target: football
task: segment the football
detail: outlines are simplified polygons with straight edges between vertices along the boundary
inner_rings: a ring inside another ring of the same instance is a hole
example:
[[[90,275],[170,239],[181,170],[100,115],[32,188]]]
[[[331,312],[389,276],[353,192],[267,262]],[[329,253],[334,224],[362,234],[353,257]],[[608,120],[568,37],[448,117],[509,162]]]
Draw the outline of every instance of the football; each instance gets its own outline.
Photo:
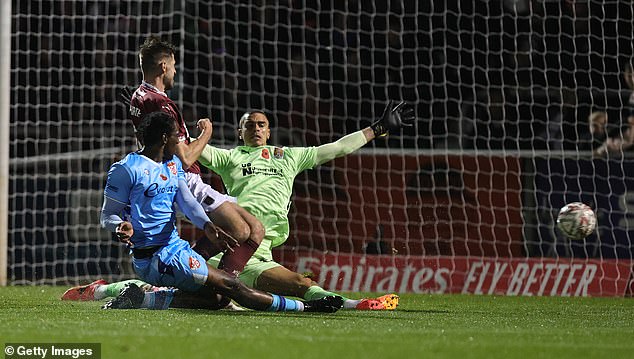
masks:
[[[564,234],[567,237],[574,240],[580,240],[588,236],[595,230],[597,221],[594,211],[586,204],[579,202],[575,202],[565,205],[559,212],[557,219],[557,226]]]

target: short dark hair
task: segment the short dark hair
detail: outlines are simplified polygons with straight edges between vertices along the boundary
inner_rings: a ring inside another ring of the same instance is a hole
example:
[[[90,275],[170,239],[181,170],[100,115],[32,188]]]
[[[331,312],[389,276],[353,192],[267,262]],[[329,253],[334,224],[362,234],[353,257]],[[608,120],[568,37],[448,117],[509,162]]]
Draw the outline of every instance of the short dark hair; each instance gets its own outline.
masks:
[[[260,113],[264,115],[267,119],[269,123],[269,127],[272,127],[274,118],[271,112],[263,109],[258,109],[260,110],[249,110],[242,115],[239,120],[239,126],[241,126],[243,121],[244,121],[248,118],[253,114],[256,113]]]
[[[149,36],[140,47],[139,50],[140,61],[142,70],[145,73],[153,72],[157,70],[161,61],[162,60],[167,57],[171,57],[175,53],[175,49],[174,45],[155,36]]]
[[[175,128],[175,123],[173,119],[168,113],[158,111],[160,112],[153,112],[147,115],[142,121],[137,130],[137,135],[142,139],[144,146],[152,146],[160,143],[163,135],[170,135]]]

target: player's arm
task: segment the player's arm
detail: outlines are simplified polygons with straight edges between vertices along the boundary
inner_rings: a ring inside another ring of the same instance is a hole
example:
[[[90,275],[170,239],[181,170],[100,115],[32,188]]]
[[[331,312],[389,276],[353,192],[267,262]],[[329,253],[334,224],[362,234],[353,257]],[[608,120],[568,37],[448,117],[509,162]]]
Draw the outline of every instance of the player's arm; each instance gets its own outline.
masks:
[[[316,165],[320,165],[333,159],[347,155],[357,150],[376,137],[370,127],[365,128],[365,129],[349,134],[334,142],[322,145],[316,148]]]
[[[197,227],[204,230],[207,236],[212,242],[219,241],[222,248],[233,251],[233,247],[239,246],[238,241],[236,240],[221,229],[213,224],[209,219],[203,208],[196,200],[189,189],[185,180],[181,178],[179,181],[179,189],[176,195],[176,202],[180,209],[191,222]]]
[[[200,136],[196,139],[187,144],[184,142],[180,142],[177,146],[176,151],[176,155],[180,158],[185,170],[195,163],[212,136],[212,125],[209,119],[205,118],[198,121],[197,126],[201,132]]]
[[[345,136],[337,141],[317,147],[316,156],[316,164],[319,165],[334,159],[351,153],[357,150],[376,137],[386,136],[389,131],[394,131],[407,126],[412,126],[415,119],[414,109],[403,101],[395,106],[391,100],[386,107],[381,118],[368,127],[364,129]]]
[[[200,164],[216,172],[223,170],[230,162],[230,150],[218,148],[210,145],[206,145],[198,159]]]
[[[130,239],[134,232],[131,223],[123,220],[121,216],[128,204],[127,200],[132,184],[130,175],[126,169],[121,165],[116,164],[111,167],[109,172],[104,193],[104,201],[100,217],[100,223],[102,227],[116,233],[118,240],[132,246]]]

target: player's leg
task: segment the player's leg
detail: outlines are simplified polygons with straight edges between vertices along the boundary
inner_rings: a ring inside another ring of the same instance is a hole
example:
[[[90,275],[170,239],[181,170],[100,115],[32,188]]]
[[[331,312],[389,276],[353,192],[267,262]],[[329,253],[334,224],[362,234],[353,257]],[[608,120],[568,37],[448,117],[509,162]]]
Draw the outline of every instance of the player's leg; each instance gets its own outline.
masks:
[[[158,289],[158,288],[137,279],[126,280],[112,283],[107,283],[103,278],[86,285],[76,286],[69,289],[63,294],[61,298],[63,300],[78,301],[86,301],[101,300],[110,297],[117,297],[127,284],[134,283],[145,291],[153,291]]]
[[[245,307],[257,310],[276,311],[310,311],[333,312],[341,308],[343,302],[341,298],[332,296],[309,302],[288,299],[280,296],[263,292],[247,287],[238,280],[236,276],[214,268],[207,264],[201,256],[192,250],[188,243],[183,241],[176,241],[167,246],[163,247],[150,258],[134,258],[133,263],[135,271],[142,279],[157,286],[175,287],[187,292],[194,292],[210,300],[218,300],[217,294],[229,297]],[[134,308],[167,309],[173,301],[178,292],[171,289],[142,294],[137,285],[131,284],[116,298],[105,304],[104,309],[125,309]]]
[[[205,309],[216,310],[225,308],[230,302],[229,298],[210,291],[204,291],[201,287],[201,292],[189,292],[178,290],[175,294],[170,307],[175,308],[200,309]]]
[[[295,311],[318,312],[334,312],[341,308],[343,304],[343,298],[336,296],[332,296],[321,298],[317,300],[304,302],[287,298],[286,297],[268,293],[248,287],[235,276],[229,274],[223,271],[218,270],[208,264],[208,275],[205,289],[200,293],[220,293],[234,300],[239,304],[247,308],[263,311]]]
[[[204,182],[199,175],[187,173],[186,178],[189,189],[211,218],[213,222],[242,244],[231,252],[225,253],[220,268],[229,273],[236,275],[241,272],[245,264],[259,246],[264,236],[264,229],[260,221],[236,204],[236,198],[220,193]],[[209,242],[203,239],[201,243],[194,245],[198,252],[206,259],[218,253],[218,248],[213,247]]]
[[[233,202],[226,201],[215,210],[210,213],[210,217],[214,223],[226,231],[240,242],[240,247],[234,248],[234,252],[225,252],[222,258],[218,268],[232,274],[237,275],[243,270],[246,263],[255,252],[262,241],[264,236],[264,228],[260,221],[244,209]]]
[[[398,305],[399,297],[395,294],[389,294],[376,298],[366,298],[358,300],[347,298],[339,294],[322,289],[314,280],[292,271],[280,265],[263,271],[259,275],[255,281],[254,286],[258,289],[283,295],[301,297],[308,301],[335,295],[340,296],[344,299],[344,309],[370,310],[394,310]],[[252,269],[247,266],[247,270]]]

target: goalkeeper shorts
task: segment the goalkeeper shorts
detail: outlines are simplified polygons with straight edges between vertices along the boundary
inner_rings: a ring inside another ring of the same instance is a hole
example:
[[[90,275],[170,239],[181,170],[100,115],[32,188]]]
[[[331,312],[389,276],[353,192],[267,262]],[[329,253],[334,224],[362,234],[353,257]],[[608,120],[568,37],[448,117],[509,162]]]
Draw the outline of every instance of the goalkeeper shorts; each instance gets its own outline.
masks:
[[[252,288],[256,288],[257,279],[264,271],[281,266],[281,265],[273,260],[271,251],[264,248],[264,250],[258,250],[247,262],[243,270],[239,276],[240,281]],[[211,258],[206,262],[216,269],[217,268],[223,253],[221,253]]]

